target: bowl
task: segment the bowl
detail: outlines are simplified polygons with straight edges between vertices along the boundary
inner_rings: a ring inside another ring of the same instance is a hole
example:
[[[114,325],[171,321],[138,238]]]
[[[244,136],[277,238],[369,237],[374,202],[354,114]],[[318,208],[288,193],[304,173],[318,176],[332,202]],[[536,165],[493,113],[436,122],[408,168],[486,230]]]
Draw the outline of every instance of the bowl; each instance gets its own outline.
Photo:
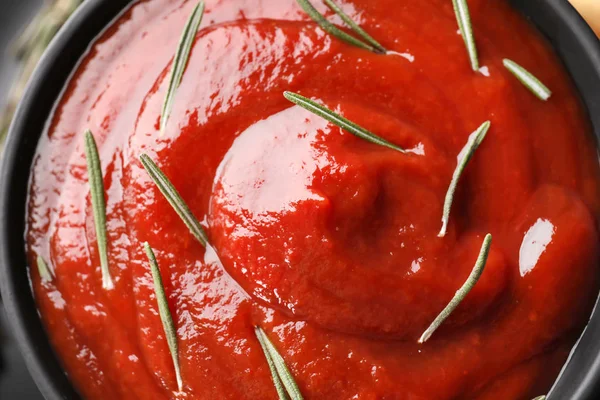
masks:
[[[47,338],[33,298],[27,267],[24,241],[26,204],[29,175],[38,140],[46,128],[46,123],[67,80],[91,42],[102,32],[105,27],[128,7],[130,0],[86,0],[54,39],[34,73],[14,118],[5,147],[0,172],[0,290],[8,317],[27,365],[39,389],[48,400],[81,399],[65,373]],[[600,139],[600,43],[589,26],[566,0],[508,0],[542,32],[564,63],[581,96],[597,139]],[[597,302],[589,323],[548,396],[548,400],[591,400],[600,396],[600,309]]]

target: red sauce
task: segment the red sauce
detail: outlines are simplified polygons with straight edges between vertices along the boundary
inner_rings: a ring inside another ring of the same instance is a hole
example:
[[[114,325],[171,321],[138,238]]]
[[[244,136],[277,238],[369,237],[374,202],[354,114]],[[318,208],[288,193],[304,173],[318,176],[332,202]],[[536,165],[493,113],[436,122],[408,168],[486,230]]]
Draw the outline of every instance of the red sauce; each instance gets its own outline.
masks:
[[[379,55],[342,43],[315,26],[293,0],[213,0],[209,3],[164,136],[159,135],[159,119],[175,47],[194,2],[152,0],[134,5],[99,38],[68,83],[35,159],[30,189],[27,246],[32,261],[41,254],[57,272],[54,282],[43,285],[36,269],[31,270],[34,292],[51,340],[75,385],[87,399],[273,399],[278,398],[253,327],[260,324],[280,350],[307,399],[529,399],[548,391],[587,319],[598,288],[600,171],[589,125],[567,75],[547,44],[504,0],[469,0],[483,73],[472,72],[449,0],[342,1],[343,8],[383,45],[403,55]],[[100,146],[107,200],[110,266],[116,289],[103,291],[85,163],[83,131],[91,128]],[[147,152],[164,170],[205,227],[223,265],[204,251],[151,181],[138,160]],[[154,297],[150,269],[141,245],[146,240],[155,248],[178,333],[185,394],[178,393],[173,366]],[[414,152],[406,155],[366,142],[289,103],[281,94],[287,89],[317,99],[375,133]],[[480,282],[427,344],[417,344],[417,339],[453,296],[472,269],[485,233],[494,234],[490,257]],[[459,153],[471,133],[487,119],[493,126],[461,179],[446,238],[438,238],[444,198]],[[548,103],[538,100],[502,66],[502,58],[511,58],[531,71],[554,91]]]

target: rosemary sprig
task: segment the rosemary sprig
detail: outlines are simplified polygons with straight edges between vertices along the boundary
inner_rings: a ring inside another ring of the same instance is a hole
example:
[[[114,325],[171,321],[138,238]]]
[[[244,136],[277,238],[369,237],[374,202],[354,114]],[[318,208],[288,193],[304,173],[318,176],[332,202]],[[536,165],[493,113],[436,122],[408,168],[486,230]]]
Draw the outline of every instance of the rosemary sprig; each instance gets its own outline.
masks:
[[[101,262],[102,280],[102,287],[109,290],[114,288],[114,284],[110,272],[108,259],[106,219],[106,208],[104,194],[104,187],[100,159],[98,152],[97,145],[91,131],[88,129],[85,133],[85,151],[87,163],[87,167],[94,219],[97,241],[98,250]]]
[[[283,383],[280,378],[275,365],[273,358],[272,358],[262,334],[260,328],[255,328],[255,333],[263,351],[272,376],[273,382],[278,395],[280,400],[289,400],[289,397]]]
[[[546,395],[541,395],[543,396],[539,396],[533,399],[534,400],[544,400],[546,399]]]
[[[149,244],[146,241],[143,246],[149,261],[150,266],[153,279],[155,294],[157,301],[159,310],[159,314],[162,322],[168,345],[172,358],[174,366],[178,388],[180,392],[183,386],[179,360],[177,335],[174,322],[169,307],[168,302],[158,264],[154,253]]]
[[[468,54],[473,71],[479,71],[479,66],[478,53],[473,33],[469,8],[468,7],[467,0],[453,0],[453,7],[461,34],[465,43]]]
[[[171,72],[167,94],[163,104],[160,122],[160,127],[161,135],[165,131],[168,119],[172,109],[175,94],[181,82],[185,69],[187,65],[192,46],[202,20],[205,7],[204,1],[200,1],[194,9],[185,26],[176,51]]]
[[[40,276],[43,283],[45,283],[49,282],[53,280],[53,274],[44,260],[41,256],[37,256],[37,265],[39,273]]]
[[[483,242],[478,258],[472,271],[464,285],[458,290],[453,298],[450,302],[438,316],[425,332],[423,333],[418,342],[421,344],[427,341],[433,334],[459,305],[473,288],[478,281],[484,271],[492,241],[492,234],[487,234]]]
[[[255,333],[264,353],[270,368],[275,386],[278,394],[281,400],[288,399],[288,395],[291,400],[303,400],[303,397],[295,380],[284,360],[275,347],[262,328],[256,326]]]
[[[367,141],[398,151],[402,153],[406,153],[406,150],[374,134],[327,108],[309,99],[298,94],[287,91],[283,93],[285,98],[295,104],[332,123],[358,137]]]
[[[199,222],[174,186],[167,177],[153,161],[149,156],[143,153],[140,157],[140,161],[156,185],[164,196],[186,225],[194,237],[205,247],[208,245],[208,236]]]
[[[333,10],[347,25],[353,31],[365,41],[382,53],[386,53],[387,49],[376,40],[363,29],[344,12],[340,6],[335,3],[331,0],[324,0],[325,4]]]
[[[458,157],[458,162],[446,195],[443,210],[442,223],[442,227],[438,235],[440,237],[444,237],[446,233],[451,209],[458,183],[468,163],[483,140],[484,140],[491,125],[491,121],[486,121],[472,134],[470,136],[466,145],[460,153]]]
[[[513,61],[508,59],[504,59],[503,63],[506,68],[526,87],[537,97],[543,101],[547,101],[551,97],[552,93],[550,89],[546,86],[537,78],[523,67]]]
[[[343,21],[362,39],[353,36],[345,32],[329,21],[313,6],[309,0],[296,0],[300,6],[323,30],[335,37],[345,42],[363,49],[371,51],[376,53],[383,54],[388,51],[366,32],[355,23],[348,15],[344,13],[342,9],[331,0],[324,0],[329,7],[340,16]]]

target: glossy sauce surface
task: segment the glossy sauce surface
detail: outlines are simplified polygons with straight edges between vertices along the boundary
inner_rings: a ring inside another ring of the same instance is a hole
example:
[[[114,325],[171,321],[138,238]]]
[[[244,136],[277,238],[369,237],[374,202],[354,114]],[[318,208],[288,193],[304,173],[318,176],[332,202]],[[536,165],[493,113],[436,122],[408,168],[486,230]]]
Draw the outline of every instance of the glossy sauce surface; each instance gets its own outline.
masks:
[[[159,119],[177,41],[194,3],[152,0],[133,5],[93,46],[68,85],[35,158],[30,189],[27,242],[31,262],[41,254],[55,270],[56,280],[43,285],[35,268],[31,270],[35,296],[53,344],[78,390],[89,399],[277,399],[269,369],[252,329],[261,325],[281,352],[307,399],[528,399],[547,392],[586,321],[598,289],[598,217],[600,210],[600,173],[590,128],[568,77],[546,42],[502,0],[469,0],[482,66],[481,73],[472,72],[449,0],[339,1],[348,13],[394,54],[379,55],[341,43],[311,22],[293,0],[210,0],[164,135],[159,133]],[[116,289],[103,291],[84,153],[83,131],[91,128],[99,145],[106,191],[110,266]],[[203,250],[156,188],[138,160],[145,152],[160,165],[206,229],[215,252]],[[155,249],[178,334],[184,389],[178,393],[172,362],[159,316],[149,266],[141,246],[147,240]],[[378,135],[411,150],[407,155],[366,142],[289,103],[282,95],[286,89],[316,99]],[[420,346],[416,340],[462,285],[472,269],[484,236],[489,232],[495,237],[483,278],[430,341]],[[461,179],[446,238],[438,238],[444,198],[459,154],[471,133],[487,119],[493,126]],[[502,58],[511,58],[536,74],[555,93],[547,103],[537,99],[502,67]]]

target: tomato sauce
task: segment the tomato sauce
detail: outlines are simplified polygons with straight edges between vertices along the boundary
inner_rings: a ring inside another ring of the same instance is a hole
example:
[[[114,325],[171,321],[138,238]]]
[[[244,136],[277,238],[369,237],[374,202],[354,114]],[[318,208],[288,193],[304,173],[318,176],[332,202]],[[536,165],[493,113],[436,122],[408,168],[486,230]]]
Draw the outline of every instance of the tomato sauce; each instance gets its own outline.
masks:
[[[277,399],[277,394],[253,328],[260,325],[277,346],[306,399],[448,399],[529,399],[548,391],[587,320],[598,291],[600,168],[588,121],[567,74],[547,43],[505,0],[469,0],[482,71],[472,72],[450,0],[340,0],[349,15],[394,54],[376,54],[344,43],[320,29],[293,0],[209,0],[165,133],[161,135],[159,121],[177,43],[194,2],[150,0],[136,3],[103,33],[85,56],[61,97],[35,157],[29,193],[27,244],[31,264],[39,254],[54,268],[56,279],[44,284],[35,268],[31,269],[33,291],[51,341],[75,386],[88,399]],[[103,290],[84,151],[84,130],[90,128],[98,141],[106,191],[110,267],[116,288]],[[205,228],[216,252],[204,251],[157,189],[138,160],[146,152],[163,169]],[[177,330],[184,388],[178,393],[172,361],[158,313],[150,269],[141,244],[147,240],[155,250]],[[364,141],[287,101],[282,92],[292,91],[317,100],[381,137],[410,150],[407,155]],[[487,119],[493,125],[460,181],[446,237],[439,238],[443,202],[459,154],[471,133]],[[487,266],[479,283],[427,343],[416,341],[469,276],[487,232],[494,237]],[[538,100],[503,67],[502,58],[510,58],[531,71],[554,92],[548,102]],[[316,1],[317,8],[338,24],[342,22]]]

